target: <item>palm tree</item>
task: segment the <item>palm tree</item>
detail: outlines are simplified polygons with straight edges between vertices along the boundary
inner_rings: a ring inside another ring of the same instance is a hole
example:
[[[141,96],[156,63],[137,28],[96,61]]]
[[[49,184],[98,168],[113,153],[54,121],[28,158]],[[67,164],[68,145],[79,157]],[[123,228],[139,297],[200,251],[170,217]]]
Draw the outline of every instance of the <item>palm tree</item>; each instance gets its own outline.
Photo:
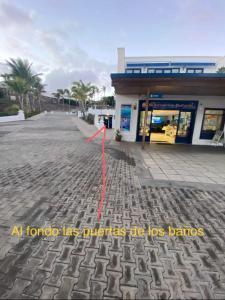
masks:
[[[35,97],[35,100],[38,101],[39,107],[39,111],[41,111],[41,94],[45,92],[45,86],[47,85],[42,84],[41,79],[38,77],[36,77],[33,85],[33,93]]]
[[[71,93],[73,98],[74,98],[79,101],[81,111],[82,111],[84,115],[85,115],[87,100],[91,99],[95,96],[94,95],[98,90],[98,88],[90,83],[90,82],[86,84],[81,80],[80,81],[74,82],[71,88]]]
[[[51,94],[55,95],[53,96],[57,98],[58,104],[60,104],[60,101],[62,98],[63,102],[63,111],[64,109],[64,100],[65,96],[69,96],[70,95],[70,91],[67,89],[56,89],[58,90],[54,93]]]
[[[225,67],[223,66],[224,67],[220,67],[217,71],[217,73],[225,73]]]
[[[16,99],[19,102],[20,106],[21,109],[24,110],[24,96],[27,92],[28,91],[28,87],[27,82],[23,79],[19,77],[10,78],[6,78],[5,76],[5,82],[9,88],[9,89],[15,93]]]
[[[26,109],[24,110],[31,111],[32,109],[31,101],[33,98],[33,94],[32,92],[35,81],[39,76],[41,74],[33,74],[31,68],[32,64],[27,60],[24,60],[20,58],[15,59],[11,59],[7,61],[6,62],[9,67],[11,72],[8,74],[3,74],[2,77],[4,78],[5,82],[9,87],[16,95],[16,96],[19,101],[22,110]],[[25,103],[23,103],[26,102],[26,106]]]

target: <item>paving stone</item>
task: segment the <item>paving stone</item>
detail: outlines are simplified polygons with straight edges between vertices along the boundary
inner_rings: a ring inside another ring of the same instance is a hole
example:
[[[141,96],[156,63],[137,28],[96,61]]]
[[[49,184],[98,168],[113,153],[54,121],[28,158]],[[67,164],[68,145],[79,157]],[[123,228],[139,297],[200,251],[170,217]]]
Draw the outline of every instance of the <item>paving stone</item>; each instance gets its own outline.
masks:
[[[179,279],[166,279],[167,285],[169,289],[170,293],[170,298],[173,299],[187,299],[183,297],[185,296],[184,295],[183,292],[181,288],[181,281],[180,283]],[[202,299],[200,298],[195,298],[198,299]]]
[[[40,299],[54,299],[54,297],[58,292],[59,289],[58,288],[46,285],[43,285],[41,294]]]
[[[70,263],[66,269],[64,273],[66,277],[67,276],[78,277],[79,275],[79,268],[81,264],[81,263],[84,259],[84,257],[77,255],[71,255],[70,259]]]
[[[123,253],[123,257],[122,255],[121,261],[132,262],[134,263],[135,261],[135,257],[134,259],[133,252],[134,246],[130,245],[122,245]]]
[[[95,261],[96,267],[94,273],[94,275],[92,277],[93,280],[104,282],[107,282],[106,271],[106,267],[109,263],[109,260],[102,259],[96,258]]]
[[[123,270],[123,276],[120,282],[122,285],[133,286],[137,286],[137,282],[134,277],[134,270],[136,266],[134,265],[136,264],[126,263],[121,263]]]
[[[67,268],[67,265],[59,263],[56,263],[54,266],[53,270],[50,276],[46,282],[49,286],[50,285],[58,287],[61,285],[61,279],[65,269]]]
[[[136,287],[125,286],[121,286],[122,296],[123,294],[122,298],[128,300],[136,299],[137,289]]]
[[[54,262],[56,258],[59,254],[55,252],[52,252],[48,251],[47,254],[46,258],[43,263],[43,264],[39,266],[39,268],[44,270],[47,271],[51,272],[52,271]]]
[[[83,299],[90,299],[90,294],[82,292],[74,291],[73,290],[71,297],[71,299],[80,299],[78,300]]]
[[[121,262],[120,264],[122,254],[119,251],[119,253],[112,251],[108,252],[110,253],[110,261],[108,265],[107,266],[107,270],[117,271],[118,272],[122,272]]]
[[[121,298],[122,296],[122,292],[120,290],[120,282],[119,284],[120,279],[122,276],[123,275],[117,272],[106,272],[108,279],[108,283],[106,291],[104,293],[105,296],[112,297],[116,297]]]
[[[37,258],[30,258],[28,261],[21,270],[22,271],[18,272],[17,277],[22,279],[29,280],[33,280],[35,275],[36,268],[42,263],[42,260]]]
[[[50,245],[49,244],[49,243],[42,241],[41,242],[39,246],[36,250],[37,251],[33,252],[32,257],[38,258],[42,259],[45,255]]]
[[[69,299],[71,297],[71,293],[74,285],[76,281],[76,279],[75,278],[67,277],[62,277],[62,283],[59,289],[59,293],[57,293],[54,297],[54,299]]]
[[[70,263],[70,255],[73,249],[73,246],[63,246],[62,249],[60,256],[57,258],[57,262],[68,263]]]
[[[147,267],[147,260],[145,256],[139,256],[135,255],[136,261],[136,265],[135,274],[144,275],[149,275],[150,273],[150,272]]]
[[[10,292],[6,292],[8,293],[4,295],[5,300],[6,299],[21,299],[23,298],[22,295],[25,288],[29,285],[30,285],[30,281],[26,280],[20,279],[17,278],[14,283],[13,288]]]
[[[135,276],[137,280],[138,286],[138,292],[136,296],[137,299],[151,299],[153,298],[151,293],[150,291],[150,287],[151,279],[152,278],[148,277]]]
[[[35,275],[34,279],[31,283],[27,288],[25,288],[24,292],[25,294],[39,297],[41,294],[41,288],[43,283],[47,278],[49,275],[48,273],[42,270],[38,270]]]
[[[84,267],[94,268],[95,266],[95,257],[98,250],[96,249],[86,248],[86,255],[84,260],[82,261],[81,266]]]
[[[163,268],[155,267],[151,267],[151,273],[153,281],[151,285],[151,288],[154,289],[168,290],[168,285],[167,287],[166,282],[164,278],[163,277]]]
[[[91,281],[90,298],[91,299],[103,299],[103,293],[106,287],[106,283],[99,282],[93,281]]]
[[[77,284],[74,287],[75,290],[86,292],[90,292],[90,279],[93,272],[93,269],[90,269],[82,267],[79,270],[80,272]]]

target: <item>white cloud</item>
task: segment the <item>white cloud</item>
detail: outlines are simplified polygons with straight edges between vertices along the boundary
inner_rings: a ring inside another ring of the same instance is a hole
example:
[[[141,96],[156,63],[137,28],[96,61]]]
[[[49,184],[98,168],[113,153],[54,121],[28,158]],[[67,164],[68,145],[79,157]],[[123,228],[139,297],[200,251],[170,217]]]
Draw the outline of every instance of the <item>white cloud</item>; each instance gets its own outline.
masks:
[[[0,25],[5,27],[8,28],[17,26],[18,29],[18,27],[31,26],[32,22],[32,13],[30,12],[26,12],[21,10],[15,6],[10,4],[10,3],[3,2],[1,3],[0,4]]]
[[[32,62],[35,73],[43,73],[43,79],[47,85],[46,90],[53,91],[59,88],[65,88],[71,86],[73,81],[82,80],[86,82],[91,82],[99,86],[107,86],[109,91],[111,90],[110,85],[110,73],[114,70],[114,66],[99,61],[89,56],[88,52],[79,46],[78,41],[79,34],[82,34],[84,29],[76,20],[68,20],[64,22],[54,23],[54,26],[41,28],[38,21],[39,16],[36,12],[26,11],[21,9],[17,6],[8,2],[0,0],[0,42],[1,46],[0,51],[0,62],[4,62],[6,59],[19,57],[27,59]],[[0,64],[0,72],[2,67]]]

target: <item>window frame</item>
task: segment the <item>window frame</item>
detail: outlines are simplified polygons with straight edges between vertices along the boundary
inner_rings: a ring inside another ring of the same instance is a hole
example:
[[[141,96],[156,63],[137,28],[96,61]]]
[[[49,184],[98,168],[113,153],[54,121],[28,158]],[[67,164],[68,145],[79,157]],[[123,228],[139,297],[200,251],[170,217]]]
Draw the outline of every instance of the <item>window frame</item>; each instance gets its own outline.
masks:
[[[147,73],[152,74],[175,74],[180,73],[180,68],[147,68]],[[169,70],[171,72],[165,72],[165,70]],[[177,70],[177,72],[173,72],[173,70]],[[149,70],[151,70],[154,72],[149,72]],[[162,72],[157,72],[157,70],[159,70]]]
[[[186,68],[186,73],[191,74],[200,74],[204,73],[204,68]],[[201,72],[196,72],[197,70],[201,70]],[[187,72],[191,70],[192,70],[194,71],[192,72]]]
[[[130,74],[138,74],[142,73],[142,69],[140,68],[126,68],[125,71],[125,73]],[[140,71],[138,72],[133,72],[135,71]],[[131,72],[126,72],[129,71]]]
[[[209,110],[223,111],[222,117],[221,126],[222,127],[225,120],[225,108],[208,108],[208,107],[204,109],[203,117],[201,127],[200,135],[199,139],[212,140],[216,132],[217,131],[212,131],[207,133],[206,130],[204,133],[203,129],[205,118],[206,115],[214,115],[212,114],[206,114],[207,109],[208,110]],[[222,128],[219,130],[223,130],[223,128]]]

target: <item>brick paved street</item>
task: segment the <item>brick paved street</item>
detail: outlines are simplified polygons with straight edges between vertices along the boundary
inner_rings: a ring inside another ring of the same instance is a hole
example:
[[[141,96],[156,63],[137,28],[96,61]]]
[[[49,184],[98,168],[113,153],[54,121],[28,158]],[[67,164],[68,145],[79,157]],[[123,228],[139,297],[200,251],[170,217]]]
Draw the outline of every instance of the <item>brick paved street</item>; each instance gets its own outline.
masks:
[[[0,297],[4,299],[20,298],[25,299],[113,299],[117,298],[134,299],[225,299],[225,189],[215,184],[204,186],[196,183],[191,186],[179,183],[169,184],[165,181],[157,182],[152,178],[137,151],[131,150],[130,145],[123,143],[119,146],[108,142],[106,146],[107,172],[107,188],[101,224],[97,223],[97,211],[101,186],[101,144],[93,142],[84,145],[85,138],[75,125],[74,117],[57,113],[21,123],[0,126]],[[54,227],[93,228],[123,227],[128,229],[137,226],[145,229],[149,227],[160,227],[167,230],[168,226],[177,227],[205,228],[205,235],[201,237],[186,237],[150,236],[146,234],[135,238],[128,234],[124,236],[91,236],[26,237],[10,236],[13,225],[21,226],[46,227],[50,226]]]

